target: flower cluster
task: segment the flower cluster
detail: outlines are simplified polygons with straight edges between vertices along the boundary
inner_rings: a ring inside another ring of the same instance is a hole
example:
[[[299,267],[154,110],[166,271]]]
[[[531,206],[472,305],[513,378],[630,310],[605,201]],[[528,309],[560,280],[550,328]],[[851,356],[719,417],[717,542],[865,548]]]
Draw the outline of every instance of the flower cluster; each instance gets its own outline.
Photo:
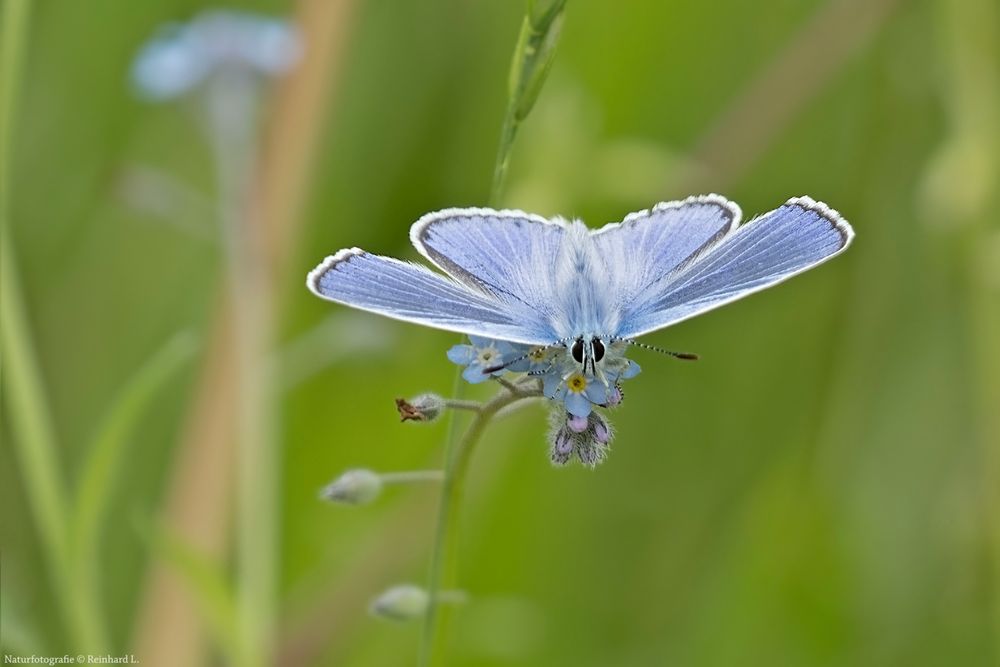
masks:
[[[612,436],[612,430],[607,420],[594,408],[613,408],[622,402],[621,382],[638,374],[641,368],[623,355],[628,344],[618,341],[607,344],[602,358],[587,366],[574,359],[565,345],[530,346],[474,336],[470,336],[470,343],[452,347],[446,355],[452,362],[465,367],[462,374],[466,381],[475,384],[510,373],[523,373],[527,383],[534,378],[544,394],[554,405],[550,438],[550,455],[554,464],[564,465],[575,455],[585,466],[593,467],[605,458]]]

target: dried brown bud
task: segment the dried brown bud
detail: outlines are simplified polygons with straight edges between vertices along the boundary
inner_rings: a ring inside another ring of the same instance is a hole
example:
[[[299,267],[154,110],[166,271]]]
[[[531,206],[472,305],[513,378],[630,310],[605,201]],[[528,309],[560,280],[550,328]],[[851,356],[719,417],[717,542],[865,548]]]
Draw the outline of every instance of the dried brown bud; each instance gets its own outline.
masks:
[[[408,421],[416,421],[427,422],[432,421],[438,417],[445,407],[444,400],[435,394],[422,394],[408,401],[402,398],[395,399],[397,409],[403,422]]]

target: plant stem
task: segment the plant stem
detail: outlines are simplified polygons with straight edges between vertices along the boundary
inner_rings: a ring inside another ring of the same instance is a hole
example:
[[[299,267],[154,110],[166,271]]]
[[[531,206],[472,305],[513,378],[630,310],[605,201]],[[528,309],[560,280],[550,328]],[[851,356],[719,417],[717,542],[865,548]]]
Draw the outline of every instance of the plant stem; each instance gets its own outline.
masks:
[[[456,399],[445,399],[444,403],[447,408],[460,410],[473,411],[478,411],[482,409],[483,404],[477,401]]]
[[[273,329],[273,293],[261,224],[248,204],[256,152],[257,93],[255,81],[234,71],[218,77],[207,90],[207,130],[213,146],[219,190],[219,214],[222,225],[227,280],[234,317],[234,349],[238,391],[236,396],[237,474],[237,603],[241,643],[252,667],[271,663],[276,596],[277,490],[277,466],[274,442],[275,418],[271,374],[270,352]]]
[[[488,425],[498,412],[517,403],[540,395],[538,391],[522,392],[512,392],[504,390],[482,406],[447,460],[444,474],[442,494],[432,552],[430,577],[428,587],[430,601],[425,618],[423,639],[417,664],[423,667],[437,661],[443,655],[447,624],[439,608],[443,588],[453,588],[456,579],[457,559],[455,544],[457,537],[458,509],[462,497],[465,475],[474,449]]]
[[[441,470],[417,470],[415,471],[405,471],[385,473],[380,474],[381,481],[385,484],[392,484],[422,482],[439,482],[444,480],[444,472]]]
[[[508,384],[505,391],[486,404],[481,406],[465,434],[457,444],[454,412],[450,415],[449,434],[445,450],[445,467],[442,494],[432,553],[428,588],[430,599],[418,654],[418,667],[425,667],[443,656],[447,622],[439,622],[438,604],[440,600],[442,580],[454,581],[457,512],[455,508],[460,500],[465,473],[472,450],[489,421],[504,408],[524,399],[540,395],[537,390],[523,391]],[[528,0],[526,13],[512,60],[508,84],[509,97],[496,158],[489,202],[491,206],[499,206],[506,178],[510,154],[520,125],[530,112],[546,79],[553,60],[567,0],[555,0],[540,17],[534,16],[535,0]],[[456,372],[453,395],[458,399],[462,388],[460,372]],[[457,408],[465,402],[455,400]]]
[[[0,54],[0,254],[0,353],[6,373],[4,394],[11,417],[14,448],[17,452],[25,479],[25,487],[47,561],[52,585],[68,628],[71,641],[77,650],[98,653],[104,646],[98,616],[73,584],[73,566],[69,539],[68,514],[57,444],[41,373],[38,365],[10,232],[11,166],[13,128],[31,3],[24,0],[6,0],[3,6]]]
[[[567,0],[556,0],[537,18],[534,14],[535,1],[529,0],[511,65],[508,84],[509,99],[504,118],[494,169],[490,200],[490,206],[499,206],[506,178],[510,155],[519,128],[530,112],[546,79],[554,58]]]
[[[509,162],[509,155],[520,123],[514,118],[513,107],[509,105],[502,125],[500,143],[494,168],[493,183],[489,202],[492,207],[499,207]]]
[[[103,627],[106,613],[103,607],[100,550],[103,525],[101,520],[113,492],[117,487],[124,467],[125,449],[142,415],[150,408],[157,393],[172,376],[196,351],[196,340],[193,334],[185,332],[176,335],[144,364],[124,387],[109,409],[89,447],[87,457],[78,476],[74,501],[69,511],[72,518],[68,528],[72,553],[74,596],[85,601],[91,610],[88,615],[96,636],[103,638],[106,633]]]

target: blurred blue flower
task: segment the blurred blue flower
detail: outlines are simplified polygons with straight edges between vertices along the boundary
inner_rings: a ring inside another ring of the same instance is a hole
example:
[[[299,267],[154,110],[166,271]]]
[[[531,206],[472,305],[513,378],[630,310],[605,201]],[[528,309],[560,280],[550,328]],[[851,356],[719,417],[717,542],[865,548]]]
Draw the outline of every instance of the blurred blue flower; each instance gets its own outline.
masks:
[[[302,49],[299,35],[293,26],[286,21],[233,10],[211,10],[202,13],[186,24],[171,24],[161,29],[158,34],[143,47],[133,64],[132,78],[143,95],[155,100],[163,100],[182,95],[195,88],[219,69],[230,68],[268,75],[276,75],[288,71],[299,59]]]

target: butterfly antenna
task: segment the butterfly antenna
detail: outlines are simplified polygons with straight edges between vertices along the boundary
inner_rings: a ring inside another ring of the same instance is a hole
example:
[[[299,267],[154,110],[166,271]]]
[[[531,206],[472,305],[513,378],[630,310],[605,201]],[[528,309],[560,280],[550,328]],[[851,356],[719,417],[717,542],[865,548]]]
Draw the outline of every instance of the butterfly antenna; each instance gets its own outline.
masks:
[[[486,368],[481,371],[485,374],[490,374],[498,371],[503,370],[512,365],[528,358],[529,354],[527,353],[498,365]]]
[[[695,353],[681,352],[673,351],[636,341],[636,340],[625,338],[617,338],[617,340],[648,350],[660,353],[661,354],[683,360],[698,360],[699,356]]]
[[[483,369],[483,374],[490,374],[505,369],[514,364],[529,358],[532,352],[530,351],[515,358],[498,365]],[[568,338],[557,341],[551,344],[542,347],[546,350],[563,345],[570,339]]]

